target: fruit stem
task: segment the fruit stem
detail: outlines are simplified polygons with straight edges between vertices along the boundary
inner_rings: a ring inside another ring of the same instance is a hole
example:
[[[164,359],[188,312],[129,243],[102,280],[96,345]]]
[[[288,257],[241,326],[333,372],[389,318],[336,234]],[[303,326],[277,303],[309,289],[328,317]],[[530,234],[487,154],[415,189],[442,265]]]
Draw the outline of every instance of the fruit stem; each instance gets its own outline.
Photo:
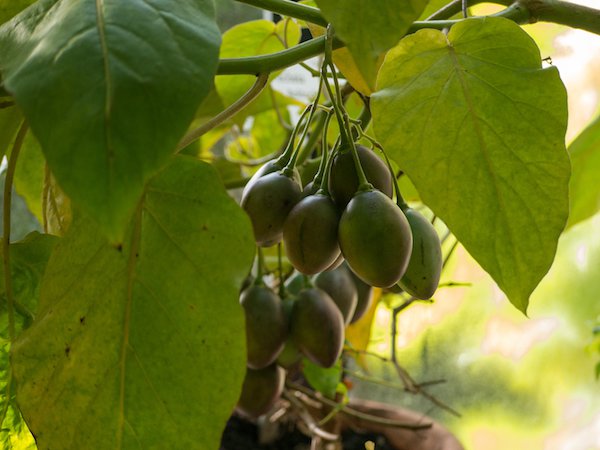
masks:
[[[256,281],[255,279],[254,285],[258,285],[260,286],[264,285],[263,278],[264,270],[265,266],[264,255],[261,247],[257,245],[257,268]]]
[[[313,185],[318,185],[320,188],[325,172],[326,174],[326,168],[328,156],[329,155],[327,139],[328,129],[332,114],[327,114],[327,116],[323,127],[322,134],[322,140],[321,145],[322,149],[321,154],[321,159],[318,170],[313,179]]]
[[[318,191],[317,192],[318,194],[325,195],[331,198],[331,195],[328,187],[329,177],[331,170],[331,168],[336,151],[339,147],[339,140],[334,146],[332,151],[327,158],[325,172],[321,183]]]
[[[364,132],[361,126],[356,126],[360,136],[365,138],[369,140],[373,146],[379,150],[383,154],[386,164],[391,175],[395,193],[396,193],[396,202],[403,212],[410,208],[409,207],[402,195],[400,191],[398,183],[390,161],[385,150],[381,144],[373,138]]]
[[[306,137],[315,111],[316,111],[320,97],[322,88],[322,83],[319,83],[318,89],[315,98],[313,102],[309,107],[309,114],[304,127],[303,132],[297,144],[289,161],[286,166],[283,170],[283,173],[288,176],[292,176],[292,172],[296,164],[297,159],[300,152],[301,146]],[[293,139],[291,142],[293,143]]]
[[[373,186],[367,179],[363,169],[357,152],[356,147],[354,140],[350,140],[350,149],[354,162],[355,168],[357,173],[359,184],[356,192],[363,192],[373,190]],[[345,124],[348,130],[350,130],[350,123],[348,114],[344,111],[344,116]]]
[[[286,291],[284,283],[284,280],[282,264],[282,245],[280,241],[277,246],[278,252],[278,264],[279,286],[279,296],[281,299],[285,298]]]
[[[311,104],[306,106],[306,107],[301,114],[299,119],[294,128],[292,132],[287,145],[284,151],[276,161],[277,165],[281,165],[283,167],[288,163],[292,156],[294,151],[295,147],[294,143],[302,122],[306,116],[312,109],[313,104]]]

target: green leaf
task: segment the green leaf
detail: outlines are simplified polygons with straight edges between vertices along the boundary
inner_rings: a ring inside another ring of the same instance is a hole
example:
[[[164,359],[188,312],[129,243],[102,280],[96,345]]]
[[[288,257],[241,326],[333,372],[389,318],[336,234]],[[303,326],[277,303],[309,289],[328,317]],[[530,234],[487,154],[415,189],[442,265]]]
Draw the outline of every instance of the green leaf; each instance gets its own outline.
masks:
[[[230,198],[210,165],[185,157],[178,157],[149,183],[140,209],[130,228],[131,237],[121,246],[112,246],[90,221],[78,215],[52,255],[43,282],[38,319],[18,340],[13,350],[13,362],[19,405],[41,449],[80,449],[218,448],[222,430],[239,396],[246,363],[243,311],[238,302],[239,288],[251,265],[255,248],[249,221],[237,204]]]
[[[572,168],[572,174],[570,182],[570,213],[567,227],[570,227],[592,216],[600,210],[600,184],[599,180],[600,168],[600,116],[582,132],[569,146]]]
[[[552,264],[559,236],[564,227],[568,211],[568,183],[570,168],[564,142],[567,119],[566,91],[555,68],[542,69],[539,51],[530,37],[517,25],[504,18],[469,19],[454,26],[447,35],[436,30],[423,30],[406,38],[388,54],[378,80],[378,91],[372,98],[374,130],[380,141],[413,182],[425,203],[442,219],[470,253],[494,279],[516,307],[525,313],[529,296]]]
[[[15,317],[15,331],[17,335],[31,323],[29,315],[35,313],[39,297],[39,289],[43,273],[58,238],[33,232],[20,242],[11,244],[10,248],[11,260],[11,275],[14,297],[18,305]],[[4,275],[4,266],[0,260],[0,322],[1,326],[0,331],[0,411],[6,410],[6,416],[0,430],[0,447],[7,450],[17,448],[24,450],[30,448],[36,448],[33,439],[25,423],[22,418],[17,405],[14,390],[14,383],[11,387],[11,396],[7,399],[6,394],[9,377],[9,356],[10,342],[8,330],[8,315],[5,290]],[[15,441],[19,441],[19,446],[14,446]]]
[[[19,195],[24,199],[29,209],[41,224],[43,223],[42,202],[44,181],[45,165],[45,160],[39,144],[31,132],[28,132],[25,138],[17,161],[17,165],[14,180],[14,186]]]
[[[400,39],[405,35],[409,27],[420,15],[427,4],[427,0],[385,0],[374,3],[368,0],[317,0],[316,2],[327,20],[333,24],[336,33],[347,45],[359,70],[363,73],[364,78],[370,87],[374,87],[382,56],[386,51],[396,45]]]
[[[223,40],[220,51],[220,58],[235,58],[273,53],[285,49],[284,40],[289,47],[298,44],[301,34],[300,26],[290,21],[286,27],[285,22],[281,20],[278,24],[265,20],[257,20],[240,24],[228,30],[223,36]],[[230,105],[243,95],[255,82],[256,77],[251,75],[241,75],[239,76],[216,76],[215,81],[215,86],[220,97],[225,105]],[[276,92],[274,99],[266,88],[262,93],[245,108],[243,117],[249,114],[254,114],[274,108],[273,104],[275,100],[280,109],[290,102],[286,96]],[[276,77],[278,71],[271,75],[271,80]]]
[[[23,118],[17,108],[13,107],[7,107],[9,108],[0,109],[0,160],[10,149],[10,147],[13,142]]]
[[[310,386],[327,397],[334,399],[340,382],[342,374],[342,369],[341,360],[338,360],[335,365],[330,368],[323,368],[311,362],[310,360],[303,358],[302,366],[303,368],[303,374]]]
[[[41,0],[0,28],[0,65],[5,88],[13,94],[41,145],[49,165],[61,186],[73,202],[93,218],[113,241],[121,239],[147,180],[165,164],[191,121],[197,108],[210,89],[218,61],[219,32],[213,18],[213,1],[206,0],[126,2],[86,0]]]
[[[5,22],[36,1],[34,0],[0,0],[0,24]]]

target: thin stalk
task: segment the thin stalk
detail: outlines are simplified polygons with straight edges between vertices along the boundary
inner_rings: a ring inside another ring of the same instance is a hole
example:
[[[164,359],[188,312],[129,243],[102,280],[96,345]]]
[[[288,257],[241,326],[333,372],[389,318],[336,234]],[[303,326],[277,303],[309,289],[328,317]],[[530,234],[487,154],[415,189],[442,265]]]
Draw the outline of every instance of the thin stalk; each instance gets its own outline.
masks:
[[[313,104],[309,104],[304,110],[301,114],[298,121],[291,134],[290,138],[286,147],[282,155],[278,158],[277,162],[283,165],[288,163],[292,157],[294,153],[295,147],[295,140],[302,123],[306,117],[313,108]]]
[[[243,109],[254,99],[260,94],[267,84],[269,76],[269,72],[265,72],[258,75],[254,84],[246,93],[227,108],[208,121],[197,128],[191,131],[184,136],[179,143],[176,150],[179,151],[198,139],[206,133],[235,115],[236,114]]]
[[[329,114],[328,112],[321,110],[316,114],[314,127],[307,141],[300,151],[297,160],[297,164],[302,164],[309,156],[313,150],[316,145],[324,125],[326,119]]]
[[[237,0],[238,2],[254,6],[258,8],[265,9],[283,15],[299,19],[325,27],[327,26],[328,22],[321,14],[319,9],[310,6],[304,5],[287,0]]]
[[[281,299],[285,298],[286,291],[285,293],[284,276],[282,262],[282,245],[280,241],[277,246],[278,254],[277,261],[278,265],[279,285],[279,292],[278,292]]]
[[[2,255],[4,267],[4,279],[7,304],[8,326],[8,332],[11,348],[16,338],[15,323],[15,301],[12,282],[10,259],[11,210],[13,181],[18,157],[24,141],[28,128],[27,122],[23,121],[19,129],[12,148],[8,163],[5,180],[3,203],[3,220]],[[0,416],[0,428],[2,428],[7,412],[11,397],[12,383],[12,365],[8,371],[8,377],[5,396],[6,400],[5,404]]]
[[[14,308],[15,302],[10,269],[10,244],[11,222],[12,189],[14,176],[16,169],[16,165],[21,148],[28,129],[27,123],[23,122],[19,129],[12,148],[8,163],[5,179],[3,205],[3,234],[2,241],[5,287],[7,302],[8,324],[8,332],[11,343],[15,341],[15,312]]]
[[[404,428],[414,430],[418,430],[431,428],[432,424],[430,423],[418,424],[408,423],[391,419],[387,419],[382,417],[376,416],[358,411],[346,405],[342,405],[340,413],[369,422],[391,427]],[[309,389],[290,381],[286,381],[286,386],[290,389],[303,393],[310,398],[328,406],[335,408],[339,407],[339,403],[324,397],[317,395]]]
[[[324,174],[326,173],[326,169],[329,152],[328,150],[327,135],[330,122],[332,115],[327,113],[325,121],[322,132],[321,149],[321,159],[318,170],[313,179],[313,185],[318,184],[321,188],[321,183],[323,179]]]
[[[288,172],[291,176],[292,171],[296,164],[298,156],[300,152],[301,145],[307,135],[314,113],[317,108],[321,93],[322,83],[320,83],[314,100],[311,106],[309,114],[302,134],[300,138],[296,148],[290,160],[284,169],[284,173]]]

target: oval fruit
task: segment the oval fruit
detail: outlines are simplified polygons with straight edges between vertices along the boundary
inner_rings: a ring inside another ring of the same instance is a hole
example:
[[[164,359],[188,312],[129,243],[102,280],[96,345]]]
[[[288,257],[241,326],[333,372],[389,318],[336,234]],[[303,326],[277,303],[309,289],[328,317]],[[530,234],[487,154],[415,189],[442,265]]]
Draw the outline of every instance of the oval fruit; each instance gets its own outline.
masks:
[[[291,368],[301,361],[302,355],[290,336],[286,341],[282,350],[277,359],[277,364],[287,369]],[[288,330],[289,330],[291,319],[291,315],[296,298],[292,297],[284,298],[282,305],[287,321]],[[304,288],[304,275],[298,273],[302,279],[302,287],[293,295],[296,295],[300,290]]]
[[[336,206],[329,196],[317,194],[305,198],[295,205],[288,215],[283,228],[283,238],[288,259],[297,270],[305,274],[314,274],[325,270],[336,260],[340,253],[337,235],[340,216]]]
[[[333,366],[342,353],[344,338],[344,324],[342,315],[334,302],[323,290],[312,288],[300,292],[294,304],[291,315],[290,333],[296,345],[305,356],[319,366],[326,368]]]
[[[343,208],[350,202],[357,190],[359,183],[354,161],[350,150],[340,153],[344,150],[340,150],[334,157],[331,168],[328,186],[332,197],[337,204]],[[361,145],[356,145],[356,147],[360,162],[367,179],[376,189],[382,192],[391,198],[393,193],[393,189],[392,178],[389,170],[385,163],[372,151]]]
[[[376,190],[358,192],[347,206],[341,217],[338,234],[340,246],[345,259],[356,275],[371,286],[382,287],[388,287],[398,282],[405,272],[408,264],[412,248],[412,237],[409,223],[399,207],[389,198],[384,194]]]
[[[264,176],[257,180],[248,192],[242,197],[241,205],[251,219],[256,243],[260,246],[270,246],[280,241],[283,233],[283,226],[286,218],[290,211],[301,200],[301,187],[297,181],[281,172],[276,172]]]
[[[240,302],[244,309],[246,321],[247,357],[247,366],[254,369],[261,369],[273,363],[282,350],[287,336],[287,319],[284,312],[281,299],[267,287],[255,285],[245,290],[240,297]]]
[[[287,162],[280,161],[279,159],[274,159],[269,161],[264,164],[254,173],[250,179],[246,184],[243,190],[242,197],[244,197],[247,193],[258,180],[264,176],[282,170],[285,166]],[[301,178],[298,170],[294,167],[293,178],[299,183],[301,183]]]
[[[342,267],[344,268],[351,278],[357,291],[357,305],[353,316],[350,323],[353,323],[360,319],[370,307],[373,287],[369,285],[362,280],[352,271],[346,262]]]
[[[314,285],[318,288],[326,292],[336,304],[343,316],[345,325],[348,325],[353,317],[357,305],[358,295],[355,285],[350,275],[344,267],[340,267],[336,269],[320,273],[314,279]]]
[[[285,374],[284,370],[274,364],[265,368],[258,370],[247,368],[246,375],[243,383],[241,395],[238,401],[237,409],[247,415],[253,417],[257,417],[268,412],[279,398],[283,389]]]
[[[442,268],[442,252],[440,239],[433,225],[423,216],[418,212],[409,208],[404,212],[410,226],[413,238],[413,248],[407,269],[404,275],[398,283],[401,288],[409,294],[419,299],[428,299],[432,297],[438,286]]]
[[[343,264],[345,260],[344,259],[343,254],[340,253],[338,257],[330,266],[325,269],[327,271],[334,270],[342,265],[342,262]]]

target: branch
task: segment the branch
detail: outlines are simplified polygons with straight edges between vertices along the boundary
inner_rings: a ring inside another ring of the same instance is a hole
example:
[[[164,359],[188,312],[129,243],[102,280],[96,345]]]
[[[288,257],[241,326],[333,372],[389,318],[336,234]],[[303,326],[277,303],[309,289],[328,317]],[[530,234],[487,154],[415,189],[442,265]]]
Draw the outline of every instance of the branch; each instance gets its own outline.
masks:
[[[546,22],[551,22],[571,27],[580,29],[600,35],[600,10],[594,9],[584,6],[558,0],[519,0],[520,4],[527,9],[530,15],[530,22],[535,22],[539,21]]]
[[[266,85],[269,77],[269,73],[261,73],[257,78],[254,84],[246,93],[230,106],[214,117],[199,127],[186,134],[179,143],[177,147],[177,151],[181,150],[199,138],[204,134],[222,123],[240,111],[250,103],[255,98],[259,95]]]
[[[297,64],[305,60],[323,53],[325,49],[325,36],[321,36],[298,45],[275,53],[265,55],[237,58],[227,58],[220,61],[217,71],[217,75],[256,74],[275,71]],[[503,17],[519,23],[528,23],[530,19],[529,13],[520,4],[515,4],[498,13],[491,16],[496,17]],[[464,20],[454,20],[422,21],[415,22],[410,26],[407,35],[426,28],[442,30],[450,27]],[[344,47],[345,43],[334,37],[333,44],[333,49]],[[272,2],[282,2],[288,0],[268,0]]]
[[[285,0],[236,0],[240,3],[243,3],[267,10],[283,15],[303,20],[325,27],[329,24],[327,21],[321,14],[320,10],[316,8]]]
[[[402,421],[395,420],[373,415],[359,411],[345,405],[341,407],[340,413],[352,417],[368,422],[390,427],[404,428],[411,430],[431,429],[432,423],[409,423]],[[309,389],[295,383],[286,380],[286,385],[288,389],[300,392],[310,398],[330,407],[339,408],[341,404],[322,396],[318,395]]]

